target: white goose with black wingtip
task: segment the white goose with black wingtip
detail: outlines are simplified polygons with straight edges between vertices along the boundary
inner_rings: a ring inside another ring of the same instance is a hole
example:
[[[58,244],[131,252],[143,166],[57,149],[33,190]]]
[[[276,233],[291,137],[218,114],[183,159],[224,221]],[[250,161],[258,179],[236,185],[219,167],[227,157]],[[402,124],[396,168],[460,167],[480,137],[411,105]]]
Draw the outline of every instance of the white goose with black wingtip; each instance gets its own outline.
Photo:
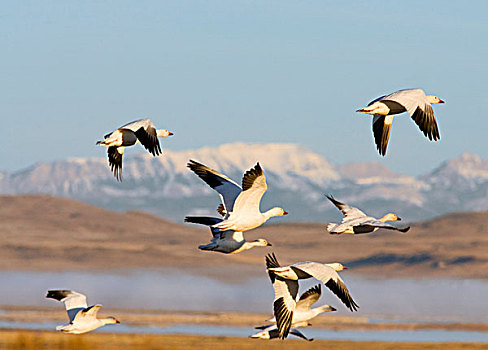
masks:
[[[230,230],[223,231],[217,228],[210,227],[222,221],[222,219],[210,217],[205,217],[187,216],[184,221],[190,223],[200,224],[209,226],[213,236],[211,243],[205,245],[201,245],[198,247],[200,250],[220,252],[226,254],[236,254],[250,249],[254,247],[261,247],[269,246],[273,245],[264,239],[259,239],[249,242],[245,240],[243,233]]]
[[[292,324],[297,302],[296,301],[298,290],[298,279],[316,278],[323,283],[352,311],[356,311],[359,307],[352,298],[345,284],[336,271],[341,271],[348,268],[339,263],[324,264],[315,262],[301,262],[288,266],[281,267],[274,253],[266,255],[266,264],[267,270],[275,291],[274,308],[274,314],[279,332],[279,338],[284,339],[289,334]]]
[[[86,295],[70,290],[49,290],[45,298],[51,298],[64,303],[66,308],[69,320],[69,325],[57,326],[56,330],[67,333],[76,334],[81,334],[89,332],[108,324],[116,324],[120,323],[116,318],[110,317],[98,319],[97,316],[98,311],[101,309],[102,305],[98,304],[87,307]]]
[[[329,305],[325,304],[318,307],[312,308],[310,307],[318,301],[321,295],[321,286],[322,285],[318,284],[311,288],[302,294],[299,299],[296,303],[296,307],[293,316],[292,323],[292,327],[309,326],[308,322],[317,316],[323,313],[328,312],[333,312],[337,310]],[[270,322],[276,322],[276,318],[274,317],[268,320]]]
[[[151,119],[141,119],[125,124],[111,133],[105,135],[103,141],[97,141],[97,145],[108,147],[107,151],[109,164],[114,176],[118,181],[122,181],[122,161],[125,147],[128,147],[140,143],[145,147],[148,152],[155,156],[162,154],[161,147],[159,143],[158,137],[167,137],[174,134],[165,129],[156,129]]]
[[[293,314],[292,323],[290,330],[290,334],[304,339],[310,341],[314,340],[308,338],[296,328],[299,327],[307,327],[312,325],[308,322],[322,313],[336,311],[336,309],[329,305],[323,305],[312,309],[311,306],[318,301],[321,295],[321,285],[319,284],[304,292],[300,297],[300,298],[296,303],[296,307]],[[274,325],[268,325],[257,327],[255,328],[261,330],[261,331],[251,336],[251,338],[272,339],[279,337],[279,331],[277,325],[273,324]],[[276,317],[267,321],[276,323]]]
[[[242,180],[242,188],[236,183],[224,175],[196,161],[190,160],[187,166],[221,196],[223,208],[220,212],[224,213],[224,220],[212,226],[224,231],[229,230],[237,232],[244,232],[258,227],[274,216],[281,216],[289,214],[285,210],[279,207],[275,207],[263,213],[260,212],[260,201],[267,189],[266,178],[262,169],[259,163],[245,173]]]
[[[405,233],[411,228],[408,226],[404,228],[398,228],[390,224],[386,223],[386,221],[401,221],[400,217],[393,213],[389,213],[378,219],[367,215],[357,208],[347,205],[336,200],[332,196],[328,195],[326,197],[343,213],[344,217],[341,223],[329,223],[326,230],[331,234],[340,234],[344,233],[351,234],[363,234],[377,231],[379,228],[399,231]]]
[[[426,95],[422,89],[402,89],[391,94],[380,97],[369,103],[367,107],[357,110],[357,112],[373,115],[373,132],[378,152],[383,156],[386,154],[390,131],[394,115],[407,112],[416,123],[425,136],[432,140],[436,141],[440,139],[440,135],[437,124],[431,104],[445,103],[439,97],[432,95]]]

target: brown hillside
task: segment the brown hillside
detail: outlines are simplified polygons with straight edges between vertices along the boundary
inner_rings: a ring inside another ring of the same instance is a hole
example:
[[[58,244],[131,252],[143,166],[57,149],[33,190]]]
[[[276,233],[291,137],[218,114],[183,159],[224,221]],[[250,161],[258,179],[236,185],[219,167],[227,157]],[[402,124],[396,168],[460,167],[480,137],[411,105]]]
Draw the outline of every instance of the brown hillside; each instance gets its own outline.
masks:
[[[283,264],[306,260],[325,262],[340,261],[352,268],[350,272],[386,278],[397,277],[425,277],[488,278],[488,212],[451,214],[431,221],[414,224],[407,234],[388,231],[379,231],[373,234],[353,236],[349,235],[334,236],[327,233],[324,224],[307,223],[266,225],[262,228],[248,232],[246,236],[250,240],[262,237],[273,243],[273,248],[258,248],[236,255],[227,255],[197,250],[198,245],[207,243],[210,238],[210,230],[193,225],[176,224],[152,215],[140,212],[113,212],[72,200],[41,195],[37,196],[0,196],[0,270],[62,270],[158,268],[183,268],[206,274],[222,276],[229,264],[240,267],[240,271],[255,275],[262,274],[264,267],[263,258],[266,253],[274,251]],[[228,277],[238,275],[234,267]]]

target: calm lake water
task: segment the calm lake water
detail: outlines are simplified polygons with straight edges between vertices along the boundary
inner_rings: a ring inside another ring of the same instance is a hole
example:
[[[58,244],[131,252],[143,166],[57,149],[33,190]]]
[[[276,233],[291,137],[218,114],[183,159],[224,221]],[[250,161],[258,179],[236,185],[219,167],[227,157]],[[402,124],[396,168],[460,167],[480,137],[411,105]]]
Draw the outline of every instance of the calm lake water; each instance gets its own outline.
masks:
[[[56,301],[45,299],[47,289],[73,289],[88,295],[88,303],[101,303],[106,307],[201,311],[210,310],[264,312],[272,313],[273,290],[267,276],[248,280],[243,283],[228,283],[210,278],[193,275],[174,270],[156,271],[143,270],[120,273],[43,272],[0,272],[0,291],[1,305],[32,305],[57,307]],[[370,280],[346,273],[341,273],[352,295],[361,308],[358,313],[351,314],[337,298],[322,284],[322,291],[326,290],[318,304],[328,303],[338,309],[338,314],[365,316],[371,317],[373,322],[427,322],[431,321],[458,322],[488,322],[488,283],[475,280]],[[301,285],[301,292],[318,282],[314,280],[306,280]]]

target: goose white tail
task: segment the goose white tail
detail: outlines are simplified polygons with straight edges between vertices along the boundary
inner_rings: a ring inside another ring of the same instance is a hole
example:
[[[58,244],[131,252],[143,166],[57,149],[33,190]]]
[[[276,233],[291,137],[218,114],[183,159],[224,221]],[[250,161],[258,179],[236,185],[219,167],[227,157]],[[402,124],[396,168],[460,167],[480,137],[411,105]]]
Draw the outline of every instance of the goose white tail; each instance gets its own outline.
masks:
[[[332,230],[338,225],[335,223],[329,223],[327,226],[327,231],[331,232],[329,233],[335,233]]]

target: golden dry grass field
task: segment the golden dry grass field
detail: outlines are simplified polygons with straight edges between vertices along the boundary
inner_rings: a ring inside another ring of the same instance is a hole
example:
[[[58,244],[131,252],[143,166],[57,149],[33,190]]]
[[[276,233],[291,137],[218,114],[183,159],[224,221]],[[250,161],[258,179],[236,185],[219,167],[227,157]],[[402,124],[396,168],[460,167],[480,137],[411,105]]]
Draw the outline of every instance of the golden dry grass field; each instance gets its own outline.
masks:
[[[379,342],[326,341],[307,342],[300,340],[272,341],[226,337],[175,335],[146,335],[94,333],[79,336],[62,334],[53,332],[14,331],[0,331],[0,349],[31,350],[119,350],[127,349],[134,350],[190,350],[194,349],[207,350],[222,350],[226,349],[241,350],[267,349],[296,350],[304,349],[311,350],[325,349],[332,350],[405,350],[416,349],[421,350],[425,349],[438,350],[479,350],[486,349],[486,344],[458,343],[413,343]]]

